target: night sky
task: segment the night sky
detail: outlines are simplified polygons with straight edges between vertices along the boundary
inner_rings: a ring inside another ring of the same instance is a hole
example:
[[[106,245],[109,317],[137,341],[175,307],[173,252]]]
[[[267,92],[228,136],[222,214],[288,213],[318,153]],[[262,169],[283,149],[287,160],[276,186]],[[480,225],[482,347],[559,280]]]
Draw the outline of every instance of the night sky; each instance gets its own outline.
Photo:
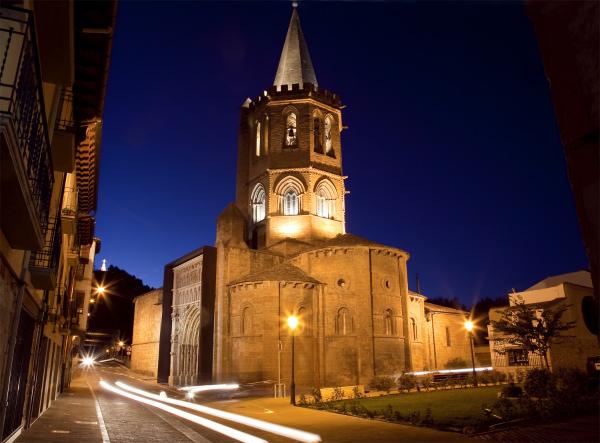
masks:
[[[548,87],[532,27],[520,2],[379,3],[300,3],[299,12],[320,87],[340,94],[345,105],[342,147],[347,189],[347,231],[409,251],[409,288],[415,289],[415,274],[419,272],[423,294],[432,297],[457,297],[469,305],[479,297],[501,297],[513,288],[522,290],[547,276],[587,268]],[[120,2],[105,108],[96,235],[102,239],[102,251],[97,258],[127,270],[154,288],[162,285],[163,265],[199,246],[214,244],[216,217],[234,197],[239,108],[246,97],[256,97],[273,82],[292,9],[287,2],[249,3],[153,2]]]

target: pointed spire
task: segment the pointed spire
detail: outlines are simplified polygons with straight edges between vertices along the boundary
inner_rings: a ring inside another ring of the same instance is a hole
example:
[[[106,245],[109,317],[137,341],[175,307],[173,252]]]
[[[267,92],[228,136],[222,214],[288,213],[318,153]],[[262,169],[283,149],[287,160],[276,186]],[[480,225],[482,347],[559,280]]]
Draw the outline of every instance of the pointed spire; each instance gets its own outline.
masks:
[[[318,85],[315,73],[305,39],[300,25],[300,21],[297,9],[297,5],[294,1],[292,14],[280,59],[274,83],[278,90],[283,85],[287,85],[290,89],[292,84],[312,83],[316,86]]]

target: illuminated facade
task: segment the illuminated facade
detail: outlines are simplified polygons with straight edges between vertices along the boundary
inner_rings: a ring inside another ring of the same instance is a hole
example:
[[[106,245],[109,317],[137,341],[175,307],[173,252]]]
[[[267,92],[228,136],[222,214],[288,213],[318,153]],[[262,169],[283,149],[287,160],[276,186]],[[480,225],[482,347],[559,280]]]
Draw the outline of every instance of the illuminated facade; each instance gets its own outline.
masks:
[[[98,173],[104,100],[116,10],[115,2],[59,2],[11,1],[0,6],[0,51],[3,55],[0,67],[0,233],[0,396],[0,441],[12,440],[42,414],[70,382],[73,357],[87,328],[89,302],[92,289],[94,260],[100,249],[100,241],[94,235],[98,190]]]
[[[291,364],[290,337],[286,325],[286,317],[292,313],[301,317],[296,339],[296,380],[300,387],[366,384],[376,375],[393,375],[403,371],[442,368],[449,359],[457,357],[470,361],[468,338],[462,326],[464,313],[428,304],[425,296],[408,291],[407,274],[408,253],[398,248],[379,244],[345,232],[345,177],[342,170],[342,103],[337,95],[319,87],[296,9],[294,8],[273,86],[253,100],[248,99],[242,104],[238,148],[236,200],[223,211],[217,222],[217,255],[213,376],[216,381],[236,380],[243,381],[278,380],[288,383]]]

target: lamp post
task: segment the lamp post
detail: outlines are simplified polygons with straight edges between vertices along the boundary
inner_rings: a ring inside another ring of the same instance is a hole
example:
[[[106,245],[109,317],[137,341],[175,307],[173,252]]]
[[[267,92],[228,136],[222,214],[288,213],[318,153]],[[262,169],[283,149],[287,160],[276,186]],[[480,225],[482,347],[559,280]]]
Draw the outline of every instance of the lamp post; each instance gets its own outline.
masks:
[[[292,315],[292,316],[288,317],[287,322],[292,334],[292,350],[291,373],[290,395],[291,394],[290,400],[290,404],[296,406],[295,391],[295,330],[298,325],[298,318]]]
[[[474,387],[478,387],[477,376],[475,367],[474,350],[473,339],[473,335],[472,330],[473,332],[474,325],[472,321],[469,320],[465,322],[465,329],[468,331],[469,337],[471,354],[472,366],[474,382]]]

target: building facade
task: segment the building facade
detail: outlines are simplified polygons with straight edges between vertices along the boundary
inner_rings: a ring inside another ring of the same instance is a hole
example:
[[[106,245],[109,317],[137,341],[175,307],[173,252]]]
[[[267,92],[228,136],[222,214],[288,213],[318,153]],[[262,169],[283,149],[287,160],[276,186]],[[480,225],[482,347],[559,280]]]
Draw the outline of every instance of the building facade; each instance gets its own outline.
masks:
[[[160,320],[160,340],[157,377],[158,381],[178,385],[210,382],[212,374],[213,326],[214,316],[215,278],[216,249],[206,245],[173,261],[165,266],[162,294],[162,312]],[[137,329],[143,328],[138,324],[137,315],[134,321],[134,337]]]
[[[600,348],[597,341],[598,329],[598,312],[594,309],[593,290],[590,272],[586,271],[580,271],[547,278],[524,291],[508,294],[510,307],[491,309],[489,315],[490,320],[497,321],[502,317],[502,313],[516,303],[521,301],[538,309],[542,310],[550,308],[554,309],[567,308],[561,319],[564,322],[575,322],[575,327],[562,333],[560,337],[552,342],[548,355],[548,362],[552,370],[564,367],[577,367],[586,371],[588,358],[600,356]],[[491,324],[488,327],[489,342],[493,368],[507,372],[515,372],[536,367],[545,367],[545,362],[541,356],[515,346],[505,346],[493,338],[499,338],[503,336],[497,333]]]
[[[0,65],[0,239],[0,432],[2,441],[15,438],[24,426],[29,426],[70,382],[71,356],[87,326],[87,310],[90,296],[94,258],[100,247],[100,242],[94,235],[98,172],[103,106],[115,13],[115,2],[97,3],[13,1],[0,7],[0,51],[3,55]]]
[[[162,309],[163,288],[160,288],[139,296],[134,299],[135,308],[134,313],[134,322],[131,355],[131,369],[139,373],[153,377],[157,377]]]
[[[296,382],[300,387],[366,384],[376,375],[391,375],[406,371],[442,368],[451,356],[470,361],[469,340],[463,325],[465,314],[427,305],[425,296],[408,291],[407,273],[408,253],[396,247],[376,243],[346,232],[345,225],[346,191],[342,163],[342,104],[338,95],[319,87],[297,12],[294,8],[273,86],[254,100],[246,99],[241,109],[238,151],[236,201],[225,209],[217,221],[217,260],[213,373],[215,381],[236,380],[240,381],[279,380],[288,384],[291,364],[291,339],[285,318],[293,314],[300,318],[300,327],[296,333]]]

